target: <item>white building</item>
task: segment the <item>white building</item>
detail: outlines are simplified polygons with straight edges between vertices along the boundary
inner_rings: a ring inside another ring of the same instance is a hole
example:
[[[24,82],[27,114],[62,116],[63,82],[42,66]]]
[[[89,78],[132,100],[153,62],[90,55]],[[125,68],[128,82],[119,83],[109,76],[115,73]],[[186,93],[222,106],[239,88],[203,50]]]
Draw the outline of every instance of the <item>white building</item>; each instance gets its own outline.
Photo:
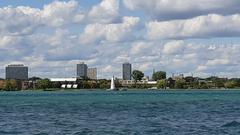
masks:
[[[71,89],[76,89],[78,86],[77,82],[78,78],[74,77],[72,78],[50,78],[50,81],[53,82],[60,82],[61,84],[61,88],[66,89],[64,88]]]

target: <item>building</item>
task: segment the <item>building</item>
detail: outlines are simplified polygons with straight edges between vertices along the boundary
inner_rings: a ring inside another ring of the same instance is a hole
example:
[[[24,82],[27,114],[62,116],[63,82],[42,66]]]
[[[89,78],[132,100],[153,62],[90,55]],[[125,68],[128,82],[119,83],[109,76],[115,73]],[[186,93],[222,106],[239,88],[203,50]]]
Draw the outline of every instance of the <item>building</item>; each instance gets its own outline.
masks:
[[[21,64],[19,65],[8,65],[6,68],[6,79],[23,80],[28,80],[28,67]]]
[[[173,74],[172,77],[173,80],[179,80],[184,79],[184,74],[179,74],[177,75]]]
[[[136,84],[140,85],[155,86],[157,83],[157,81],[142,80],[140,81],[135,82],[134,80],[120,80],[119,83],[124,87],[130,87]]]
[[[50,81],[54,83],[59,85],[59,87],[61,87],[63,89],[74,89],[78,88],[78,82],[79,78],[74,78],[76,77],[72,78],[50,78]]]
[[[131,80],[131,78],[132,68],[130,63],[124,63],[123,65],[122,72],[123,80]]]
[[[93,80],[97,80],[97,68],[88,68],[87,73],[88,78]]]
[[[87,76],[88,66],[83,62],[79,64],[77,64],[77,76],[79,77],[86,78]]]

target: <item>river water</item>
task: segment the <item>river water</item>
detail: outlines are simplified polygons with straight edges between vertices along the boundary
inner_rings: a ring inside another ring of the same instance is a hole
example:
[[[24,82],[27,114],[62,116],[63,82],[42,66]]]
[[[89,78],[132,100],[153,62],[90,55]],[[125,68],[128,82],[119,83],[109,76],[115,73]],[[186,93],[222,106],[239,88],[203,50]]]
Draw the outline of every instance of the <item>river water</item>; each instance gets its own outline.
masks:
[[[97,90],[91,91],[60,91],[48,92],[44,91],[6,92],[0,92],[0,134],[34,135],[64,135],[68,134],[77,135],[109,135],[125,135],[129,134],[136,135],[164,134],[181,135],[195,135],[214,134],[219,135],[234,134],[240,134],[240,90],[218,91],[150,91],[144,90],[120,92],[109,92]]]

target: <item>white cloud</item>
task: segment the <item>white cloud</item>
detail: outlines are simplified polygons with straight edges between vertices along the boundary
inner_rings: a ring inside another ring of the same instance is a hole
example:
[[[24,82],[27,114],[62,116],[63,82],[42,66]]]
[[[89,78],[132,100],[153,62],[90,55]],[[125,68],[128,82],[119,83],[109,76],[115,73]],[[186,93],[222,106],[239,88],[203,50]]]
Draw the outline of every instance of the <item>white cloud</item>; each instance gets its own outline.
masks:
[[[83,33],[81,34],[80,41],[84,43],[93,43],[98,41],[102,41],[117,42],[125,39],[129,37],[140,20],[138,17],[123,17],[122,22],[123,23],[111,24],[101,24],[95,23],[97,24],[91,24],[87,25]]]
[[[211,15],[204,16],[200,16],[192,19],[167,21],[159,22],[156,21],[147,23],[146,25],[148,32],[148,38],[153,39],[177,39],[196,38],[201,38],[222,37],[230,37],[239,36],[240,34],[240,29],[235,29],[239,26],[240,22],[240,16],[239,14],[228,16],[224,16],[213,14],[209,14]]]
[[[18,44],[21,40],[21,38],[20,37],[10,36],[1,36],[0,39],[0,48],[8,48],[13,47],[13,46]]]
[[[91,22],[102,23],[111,23],[116,21],[120,15],[119,14],[119,0],[103,0],[99,5],[93,6],[88,15],[89,15],[89,20],[93,21]]]
[[[29,8],[18,7],[16,8],[7,7],[3,8],[0,8],[0,34],[3,35],[13,35],[28,34],[33,32],[35,28],[39,27],[39,26],[41,23],[41,18],[38,13],[39,10],[37,10]]]
[[[207,61],[206,65],[211,66],[225,65],[227,65],[231,63],[229,59],[219,59],[215,58],[217,59],[209,60]]]
[[[45,5],[43,9],[41,14],[44,21],[48,23],[47,25],[56,26],[61,26],[70,23],[78,23],[82,21],[84,17],[84,15],[80,12],[80,8],[77,1],[73,0],[69,0],[71,1],[65,2],[55,1],[52,3],[48,5]]]
[[[227,0],[229,1],[223,0],[200,0],[196,1],[188,0],[124,0],[123,2],[126,7],[131,10],[142,10],[151,15],[152,18],[155,18],[161,20],[179,19],[183,19],[190,18],[196,16],[208,14],[221,14],[226,15],[230,14],[239,13],[240,12],[239,5],[240,7],[240,2],[237,0]]]
[[[211,75],[216,72],[222,75],[240,76],[240,55],[239,51],[240,49],[239,38],[235,39],[233,44],[230,42],[234,39],[211,39],[212,45],[208,38],[215,37],[226,37],[239,36],[240,31],[238,28],[240,21],[239,14],[229,15],[237,10],[232,5],[233,0],[227,1],[223,4],[221,0],[213,4],[214,0],[209,0],[207,5],[187,0],[182,2],[171,0],[159,0],[152,4],[153,0],[146,1],[142,1],[142,5],[137,5],[142,0],[136,1],[132,1],[132,5],[128,5],[130,9],[139,10],[148,6],[153,8],[145,11],[155,16],[157,21],[150,21],[141,16],[135,18],[136,14],[128,11],[122,7],[118,0],[103,0],[99,3],[87,9],[82,8],[76,0],[70,1],[55,1],[39,9],[25,6],[11,7],[6,7],[0,8],[0,65],[6,65],[10,63],[23,63],[30,67],[30,76],[57,77],[68,77],[75,76],[76,72],[76,64],[81,61],[85,61],[89,66],[98,68],[100,78],[110,78],[113,74],[121,78],[121,67],[123,62],[129,62],[133,64],[133,69],[139,69],[144,71],[146,75],[151,75],[153,69],[160,70],[166,70],[168,74],[175,73],[182,73],[204,75]],[[185,19],[162,21],[168,15],[172,18],[176,19],[175,15],[181,18],[188,18],[187,11],[192,15],[207,14],[189,19]],[[222,10],[222,12],[217,9],[224,9],[229,7],[233,7],[232,10]],[[189,38],[204,38],[199,40],[184,40]],[[0,66],[0,76],[4,71],[4,67]],[[194,9],[201,12],[191,14]],[[167,8],[161,8],[162,13],[158,8],[162,6]],[[172,3],[174,6],[165,6]],[[208,14],[213,12],[219,14]],[[238,1],[234,1],[237,6]],[[141,25],[147,23],[145,27]],[[175,39],[173,40],[164,40],[166,39]],[[224,41],[225,45],[220,42]]]
[[[152,51],[148,49],[152,48],[150,47],[153,45],[145,42],[135,42],[137,43],[133,43],[131,49],[130,54],[131,52],[131,54],[136,56],[137,55],[141,55],[146,52],[148,51]]]
[[[58,27],[61,26],[74,23],[79,23],[83,20],[84,16],[79,10],[80,8],[77,2],[72,0],[67,2],[54,1],[54,2],[44,6],[45,7],[41,10],[36,8],[27,7],[23,6],[19,6],[15,8],[11,7],[8,7],[0,8],[0,34],[3,35],[25,35],[32,34],[38,28],[44,26]]]
[[[164,45],[163,52],[165,54],[172,55],[176,54],[180,54],[183,53],[185,46],[183,41],[171,41],[173,42],[168,42],[168,43]]]

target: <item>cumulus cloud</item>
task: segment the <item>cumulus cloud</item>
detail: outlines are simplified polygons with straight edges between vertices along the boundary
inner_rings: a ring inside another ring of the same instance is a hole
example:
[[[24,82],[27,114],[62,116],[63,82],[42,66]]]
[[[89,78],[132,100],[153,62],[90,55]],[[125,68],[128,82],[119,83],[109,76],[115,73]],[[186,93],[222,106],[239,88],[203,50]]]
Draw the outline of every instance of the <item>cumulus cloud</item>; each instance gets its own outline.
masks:
[[[123,2],[125,6],[126,7],[131,10],[142,10],[151,15],[152,17],[153,18],[161,20],[182,19],[184,19],[207,14],[219,14],[226,15],[238,13],[240,12],[239,5],[240,7],[240,2],[237,0],[227,0],[229,1],[223,0],[200,0],[196,1],[188,0],[140,0],[124,0]]]
[[[1,36],[0,39],[0,48],[4,48],[11,47],[18,44],[22,39],[20,37],[6,36]]]
[[[160,22],[155,21],[147,23],[146,25],[148,32],[148,38],[153,39],[177,39],[196,38],[202,38],[223,37],[230,37],[239,36],[240,34],[240,29],[235,29],[239,26],[240,22],[240,15],[238,14],[227,16],[223,16],[215,14],[209,14],[211,15],[195,17],[191,19],[181,20],[166,21]]]
[[[165,54],[171,55],[174,54],[181,54],[184,50],[185,46],[183,41],[171,41],[173,42],[168,42],[168,43],[164,45],[163,52]]]
[[[155,18],[156,16],[156,21],[145,19],[148,18],[128,11],[122,7],[119,0],[103,0],[95,5],[91,5],[88,9],[82,8],[76,0],[68,1],[55,1],[39,8],[35,8],[24,6],[10,7],[12,6],[0,8],[0,65],[0,75],[3,75],[4,70],[4,65],[11,63],[22,63],[30,67],[30,76],[53,77],[68,77],[76,75],[76,64],[81,61],[86,62],[89,66],[98,68],[100,78],[110,78],[113,74],[121,78],[121,68],[123,62],[129,62],[133,64],[133,69],[143,70],[146,75],[151,75],[153,69],[160,70],[166,70],[168,74],[175,73],[180,73],[204,75],[210,75],[217,73],[221,75],[234,76],[240,76],[240,65],[239,56],[240,45],[238,39],[232,44],[230,38],[229,41],[224,40],[226,44],[216,44],[217,40],[222,41],[221,37],[234,37],[238,37],[240,32],[238,28],[240,23],[238,8],[239,2],[232,0],[223,2],[222,0],[201,0],[197,2],[193,2],[189,0],[182,1],[174,0],[153,0],[143,1],[125,0],[124,2],[127,7],[132,10],[144,10]],[[211,40],[214,44],[209,44],[209,38],[219,37],[220,38]],[[203,38],[200,40],[193,40],[188,38]]]
[[[91,20],[91,22],[104,23],[110,23],[118,21],[120,15],[119,12],[119,0],[103,0],[99,5],[93,6],[89,13],[88,12],[89,20]]]
[[[41,13],[41,15],[44,21],[48,23],[48,25],[55,26],[61,26],[70,23],[78,23],[82,21],[84,17],[84,15],[80,12],[80,8],[77,1],[73,0],[71,0],[67,2],[61,1],[63,2],[58,1],[54,1],[54,2],[48,5],[45,5]]]
[[[19,7],[17,8],[6,7],[4,8],[0,8],[0,34],[3,35],[22,35],[30,33],[32,33],[35,28],[39,28],[37,27],[41,24],[41,20],[39,14],[38,15],[39,10],[35,10],[35,9]],[[30,10],[27,10],[28,9]]]
[[[140,20],[138,17],[123,17],[121,23],[109,24],[101,24],[97,23],[95,24],[91,24],[87,25],[83,33],[81,34],[80,41],[84,43],[92,43],[100,41],[102,41],[117,42],[125,39],[132,35],[131,34],[131,33],[134,29]]]
[[[84,17],[84,15],[80,12],[78,3],[75,1],[70,0],[72,1],[65,2],[55,1],[54,2],[44,6],[42,10],[35,8],[21,6],[15,7],[17,8],[9,7],[0,8],[0,34],[3,35],[12,35],[16,36],[21,35],[26,35],[31,34],[38,28],[44,26],[48,26],[57,27],[73,23],[78,23],[82,21]]]

